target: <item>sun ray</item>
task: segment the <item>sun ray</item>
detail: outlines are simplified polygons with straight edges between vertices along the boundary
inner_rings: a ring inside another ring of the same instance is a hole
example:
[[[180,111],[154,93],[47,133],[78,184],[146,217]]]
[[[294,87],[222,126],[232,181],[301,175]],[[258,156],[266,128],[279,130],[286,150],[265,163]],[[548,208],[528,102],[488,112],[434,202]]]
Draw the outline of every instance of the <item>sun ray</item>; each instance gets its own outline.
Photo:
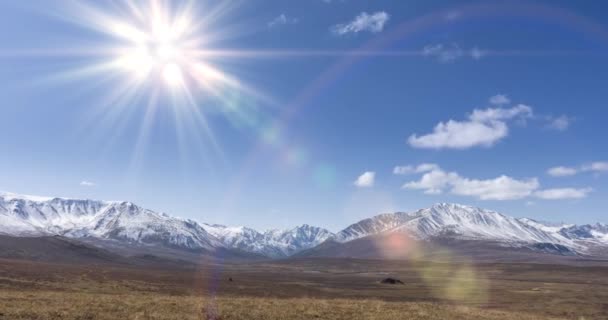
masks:
[[[123,2],[112,2],[110,7],[102,7],[96,2],[67,2],[66,6],[53,8],[48,14],[67,23],[81,27],[86,32],[91,32],[92,36],[87,38],[88,43],[49,50],[31,50],[28,54],[50,56],[64,59],[71,66],[44,80],[55,83],[88,79],[95,80],[79,87],[83,90],[95,83],[95,91],[106,90],[106,94],[90,106],[88,121],[82,123],[81,131],[93,134],[95,127],[104,127],[112,132],[99,135],[108,149],[112,146],[136,115],[141,123],[135,137],[131,166],[139,166],[156,119],[162,120],[161,115],[172,114],[180,156],[188,151],[184,144],[185,139],[196,141],[200,156],[208,157],[210,152],[224,162],[223,150],[209,120],[209,114],[218,114],[228,118],[242,115],[234,109],[249,108],[250,104],[276,107],[281,106],[275,99],[241,80],[238,75],[225,72],[215,61],[224,58],[219,54],[207,57],[199,52],[212,49],[214,44],[250,31],[252,28],[238,28],[237,24],[224,24],[225,17],[237,6],[232,2],[213,3],[193,1],[176,2],[156,0],[143,1],[127,0]],[[234,96],[248,98],[238,100],[240,105],[235,105]],[[255,122],[245,129],[257,130]]]

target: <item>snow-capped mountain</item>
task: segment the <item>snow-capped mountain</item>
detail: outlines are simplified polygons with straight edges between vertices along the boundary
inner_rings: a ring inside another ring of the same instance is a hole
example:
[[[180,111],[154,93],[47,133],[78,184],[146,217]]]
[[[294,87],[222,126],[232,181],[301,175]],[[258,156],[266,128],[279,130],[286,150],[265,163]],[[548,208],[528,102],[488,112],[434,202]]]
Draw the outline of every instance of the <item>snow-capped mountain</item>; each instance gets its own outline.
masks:
[[[589,224],[577,226],[578,225],[571,225],[563,228],[558,231],[560,235],[562,235],[567,238],[576,240],[581,241],[594,243],[602,245],[603,244],[608,245],[608,224],[597,223],[592,225]]]
[[[573,224],[559,223],[544,221],[540,221],[528,218],[520,218],[519,221],[523,223],[544,231],[551,233],[555,233],[565,228],[568,228],[574,226]]]
[[[305,224],[288,230],[271,230],[264,233],[266,239],[280,249],[282,253],[288,256],[305,249],[311,248],[325,241],[334,234],[325,229]]]
[[[346,242],[371,235],[387,231],[400,226],[417,217],[416,213],[398,212],[394,213],[385,213],[366,219],[360,221],[349,226],[336,234],[332,239],[339,242]]]
[[[331,239],[340,243],[344,243],[370,236],[395,232],[404,233],[411,237],[422,240],[431,240],[439,237],[463,240],[472,240],[497,242],[507,246],[519,248],[523,247],[544,252],[590,254],[590,249],[600,247],[608,249],[608,225],[598,223],[594,225],[575,225],[571,224],[542,222],[526,218],[519,219],[504,215],[494,211],[464,205],[440,203],[428,208],[412,212],[385,213],[358,222],[337,233]]]
[[[398,232],[423,241],[439,238],[498,243],[506,247],[527,248],[547,252],[574,252],[584,254],[592,248],[597,252],[608,252],[608,225],[603,224],[587,225],[555,224],[522,218],[518,219],[489,210],[464,205],[440,203],[428,208],[410,212],[385,213],[355,223],[335,234],[325,229],[304,224],[292,229],[260,232],[250,228],[197,223],[196,221],[174,217],[142,208],[130,202],[85,200],[28,196],[0,192],[0,234],[16,236],[60,235],[77,239],[88,239],[111,240],[126,244],[159,245],[164,247],[213,252],[226,249],[235,252],[247,252],[274,258],[288,257],[302,251],[329,243],[348,243],[366,237]]]
[[[213,225],[203,224],[203,228],[220,240],[227,247],[239,249],[244,251],[258,253],[272,258],[286,257],[303,250],[311,248],[323,242],[334,234],[325,229],[305,224],[288,230],[281,230],[273,229],[262,233],[250,228],[244,227],[229,227],[221,225]]]
[[[448,236],[471,240],[489,240],[511,242],[546,243],[554,243],[570,245],[574,245],[569,239],[557,233],[549,232],[515,218],[504,215],[494,211],[464,205],[440,203],[428,208],[409,213],[402,212],[383,214],[356,223],[336,234],[335,240],[339,242],[345,242],[370,235],[385,232],[404,232],[415,238],[424,239],[440,236]]]
[[[536,221],[531,219],[518,219],[521,221],[544,231],[556,237],[563,237],[575,245],[566,245],[568,248],[583,254],[587,254],[596,255],[599,251],[601,256],[605,256],[605,253],[608,252],[608,225],[599,223],[595,224],[578,225],[570,224],[560,224]]]
[[[265,255],[269,257],[284,257],[319,244],[332,235],[328,230],[306,225],[287,230],[272,230],[262,233],[247,227],[229,227],[217,225],[200,224],[193,220],[177,218],[140,207],[130,202],[86,200],[30,196],[7,193],[0,193],[0,234],[20,236],[60,235],[72,238],[89,238],[105,240],[114,240],[132,244],[155,245],[185,249],[213,252],[219,248],[230,249]]]
[[[61,235],[74,238],[89,238],[110,239],[142,244],[156,244],[186,248],[212,250],[222,246],[221,242],[209,234],[194,221],[176,218],[139,207],[129,202],[117,202],[24,196],[4,193],[0,195],[0,233],[19,236],[46,235]]]

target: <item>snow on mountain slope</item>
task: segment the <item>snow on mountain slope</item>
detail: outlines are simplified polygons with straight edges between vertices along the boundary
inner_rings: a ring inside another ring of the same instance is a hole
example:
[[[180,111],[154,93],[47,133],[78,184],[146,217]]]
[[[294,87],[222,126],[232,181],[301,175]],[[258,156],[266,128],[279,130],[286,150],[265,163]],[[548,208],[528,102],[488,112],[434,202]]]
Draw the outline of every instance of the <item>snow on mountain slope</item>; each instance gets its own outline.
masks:
[[[212,225],[207,224],[203,224],[202,228],[215,237],[225,246],[229,248],[234,248],[249,252],[253,252],[257,253],[266,254],[264,245],[262,244],[263,240],[263,235],[253,229],[245,227],[230,227],[216,224]]]
[[[15,236],[50,235],[61,235],[74,238],[110,239],[122,242],[214,251],[220,248],[238,250],[278,258],[290,256],[303,250],[312,248],[330,239],[342,243],[381,233],[402,232],[419,239],[431,239],[437,237],[449,237],[457,239],[500,242],[512,246],[525,246],[543,248],[557,248],[566,247],[580,253],[593,246],[608,247],[608,225],[600,224],[580,226],[539,222],[531,219],[517,219],[489,210],[464,205],[440,203],[426,209],[410,212],[385,213],[358,222],[335,234],[325,229],[304,224],[289,230],[270,230],[261,232],[245,227],[229,227],[220,225],[200,224],[191,220],[177,218],[142,208],[130,202],[119,202],[24,196],[0,192],[0,233]]]
[[[441,203],[417,212],[418,217],[407,222],[404,226],[400,227],[413,232],[415,236],[423,238],[442,235],[453,235],[461,238],[497,240],[520,242],[544,242],[564,244],[571,244],[566,238],[552,234],[523,223],[516,219],[494,211],[463,205]]]
[[[588,243],[602,245],[608,245],[608,225],[600,223],[580,225],[558,223],[542,222],[533,220],[531,219],[523,218],[518,220],[557,236],[566,238],[580,244]]]
[[[608,245],[608,225],[599,223],[591,225],[591,224],[576,226],[576,225],[563,228],[558,232],[562,235],[570,239],[581,241],[592,242],[598,244],[603,244]]]
[[[325,229],[304,225],[288,230],[272,230],[262,233],[250,228],[242,227],[229,227],[218,225],[199,224],[195,221],[177,218],[142,208],[130,202],[84,200],[18,195],[10,193],[0,193],[0,234],[20,236],[61,235],[74,238],[112,239],[128,243],[151,244],[190,249],[201,249],[212,251],[218,248],[227,248],[274,257],[285,257],[300,251],[317,245],[333,235]]]
[[[230,248],[234,248],[250,252],[258,253],[275,258],[286,257],[303,250],[311,248],[326,240],[334,234],[322,228],[305,225],[300,226],[287,230],[278,230],[274,229],[261,233],[253,229],[245,227],[229,227],[221,225],[214,225],[204,224],[203,228],[216,237],[226,246]]]
[[[31,235],[54,234],[59,233],[64,230],[88,223],[99,210],[109,204],[100,201],[37,197],[29,196],[20,196],[13,194],[8,194],[0,193],[0,216],[9,221],[11,221],[12,227],[7,227],[4,222],[1,224],[0,229],[9,234],[18,234],[22,233]]]
[[[102,201],[36,197],[10,194],[0,194],[0,233],[17,236],[30,235],[62,235],[75,238],[90,237],[105,239],[112,239],[143,244],[157,244],[192,249],[202,249],[211,250],[222,246],[221,242],[210,235],[195,222],[172,217],[141,208],[129,202],[106,202]]]
[[[271,230],[264,233],[266,240],[281,250],[281,251],[286,257],[303,250],[311,248],[323,242],[334,235],[332,233],[325,229],[304,224],[304,225],[299,226],[292,229],[280,231],[281,230]]]
[[[545,221],[539,221],[527,218],[520,218],[519,221],[526,224],[536,228],[547,232],[554,233],[561,231],[562,229],[574,226],[573,224],[558,223],[554,223]]]
[[[102,209],[88,225],[71,229],[66,235],[76,237],[90,236],[113,239],[146,244],[160,244],[190,249],[204,249],[212,251],[216,248],[224,246],[217,239],[206,232],[199,224],[194,221],[176,218],[139,207],[129,202],[121,202],[119,203],[112,203]]]
[[[394,213],[386,213],[375,216],[371,218],[365,219],[351,225],[336,234],[332,239],[339,242],[346,242],[386,231],[402,225],[407,222],[417,217],[416,213],[398,212]]]
[[[567,246],[571,248],[582,249],[573,240],[555,232],[548,232],[535,226],[497,212],[463,205],[441,203],[428,208],[409,213],[399,212],[391,214],[382,214],[359,222],[350,226],[338,233],[333,239],[339,242],[345,242],[371,235],[387,232],[404,232],[418,239],[428,239],[433,237],[444,236],[470,240],[486,240],[499,241],[507,243],[553,243]]]

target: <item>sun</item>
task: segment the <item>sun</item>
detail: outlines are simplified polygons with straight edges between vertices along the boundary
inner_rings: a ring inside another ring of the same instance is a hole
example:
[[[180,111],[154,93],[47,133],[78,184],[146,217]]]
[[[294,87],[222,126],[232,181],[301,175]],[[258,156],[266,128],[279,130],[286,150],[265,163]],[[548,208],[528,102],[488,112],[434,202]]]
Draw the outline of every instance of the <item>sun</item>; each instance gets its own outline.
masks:
[[[127,46],[121,51],[116,59],[117,64],[126,71],[132,72],[134,76],[140,79],[148,79],[152,77],[163,80],[167,86],[174,87],[184,83],[184,68],[192,68],[192,58],[186,55],[193,50],[186,44],[190,42],[185,35],[190,26],[183,17],[175,22],[151,13],[148,24],[141,29],[123,22],[119,22],[110,27],[116,35],[128,42]]]
[[[185,155],[195,149],[207,159],[217,155],[217,159],[224,159],[221,147],[213,131],[211,117],[223,116],[240,129],[265,132],[263,125],[271,122],[271,114],[263,110],[265,106],[280,106],[273,97],[242,81],[239,75],[226,72],[232,62],[257,55],[242,49],[221,49],[219,45],[251,32],[238,25],[231,25],[230,14],[235,7],[235,2],[224,2],[187,0],[179,1],[151,0],[125,0],[110,6],[103,6],[97,1],[70,1],[59,7],[61,13],[53,16],[91,32],[92,36],[86,39],[75,39],[74,44],[82,40],[82,45],[72,44],[64,48],[67,53],[80,57],[71,68],[63,69],[50,81],[77,81],[72,90],[86,88],[88,83],[93,83],[100,97],[90,104],[90,125],[114,131],[132,120],[140,122],[133,154],[133,167],[142,160],[150,136],[161,122],[171,118],[178,141],[176,145]],[[191,148],[190,143],[196,143],[196,148]]]
[[[93,59],[73,69],[63,71],[59,77],[69,78],[92,77],[111,80],[113,92],[108,94],[112,100],[118,100],[127,105],[129,100],[147,95],[153,100],[167,92],[173,101],[169,107],[185,109],[184,104],[190,104],[189,108],[200,109],[200,100],[211,101],[218,105],[225,103],[231,105],[230,110],[234,111],[234,97],[241,97],[251,103],[277,104],[274,98],[245,83],[236,75],[225,72],[219,65],[225,66],[235,59],[244,59],[248,57],[257,57],[258,53],[237,49],[222,49],[215,47],[220,43],[251,32],[230,24],[234,20],[227,18],[236,5],[232,2],[211,2],[190,0],[178,1],[150,0],[126,0],[109,7],[100,6],[98,2],[69,2],[58,16],[68,22],[95,32],[102,37],[96,39],[94,44],[87,43],[82,51]],[[81,48],[68,48],[67,51],[79,52]]]

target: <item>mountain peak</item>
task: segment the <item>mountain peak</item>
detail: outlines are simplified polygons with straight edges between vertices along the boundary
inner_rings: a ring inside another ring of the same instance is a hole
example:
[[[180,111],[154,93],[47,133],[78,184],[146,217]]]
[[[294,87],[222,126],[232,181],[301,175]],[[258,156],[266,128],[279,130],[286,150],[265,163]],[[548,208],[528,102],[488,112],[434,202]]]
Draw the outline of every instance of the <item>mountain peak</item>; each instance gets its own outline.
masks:
[[[490,211],[478,207],[467,205],[456,203],[452,203],[438,202],[440,203],[436,203],[431,206],[431,209],[441,209],[443,210],[448,209],[452,210],[456,209],[467,210],[477,210]]]
[[[146,209],[128,201],[99,201],[30,196],[4,192],[0,196],[0,233],[19,236],[28,235],[61,235],[74,238],[86,237],[102,240],[108,239],[135,243],[161,245],[196,250],[216,250],[220,248],[234,249],[274,257],[285,257],[316,246],[327,240],[346,242],[369,236],[392,232],[402,232],[422,240],[432,239],[436,237],[452,237],[457,239],[502,242],[508,246],[516,244],[524,245],[551,244],[565,246],[576,251],[586,248],[587,244],[608,245],[608,226],[600,223],[584,225],[554,224],[522,218],[518,219],[489,210],[455,203],[437,203],[428,208],[410,212],[383,213],[357,222],[335,234],[323,228],[305,224],[288,229],[273,229],[262,232],[243,226],[228,226],[216,224],[202,224],[190,219],[183,219]]]

